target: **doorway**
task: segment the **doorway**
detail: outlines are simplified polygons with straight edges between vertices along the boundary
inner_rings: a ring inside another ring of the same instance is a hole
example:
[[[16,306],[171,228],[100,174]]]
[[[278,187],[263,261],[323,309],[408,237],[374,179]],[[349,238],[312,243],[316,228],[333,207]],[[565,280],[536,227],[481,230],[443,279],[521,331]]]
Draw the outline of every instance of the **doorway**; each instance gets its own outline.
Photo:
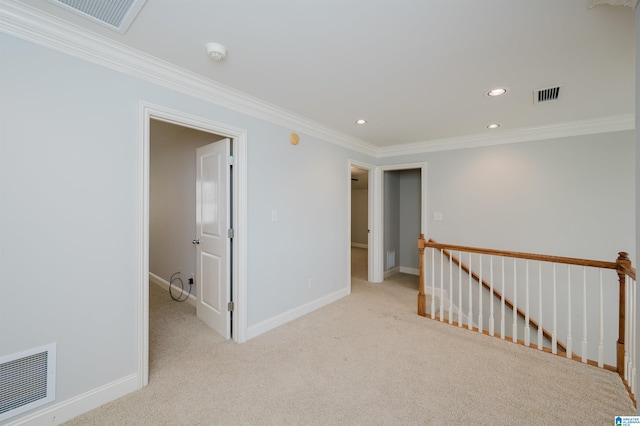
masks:
[[[247,134],[245,130],[173,110],[141,102],[140,107],[140,119],[138,200],[139,210],[138,235],[140,259],[137,290],[138,307],[137,311],[138,359],[138,389],[147,386],[149,374],[149,289],[148,285],[150,274],[150,184],[151,177],[150,164],[151,125],[153,120],[231,139],[234,147],[233,164],[229,188],[231,195],[232,213],[231,217],[233,241],[230,267],[233,278],[231,289],[233,296],[233,308],[231,316],[233,324],[233,340],[238,343],[246,342],[247,326],[247,157]]]
[[[351,170],[351,277],[368,280],[368,271],[369,229],[369,183],[369,171],[352,165]]]
[[[415,264],[415,260],[410,260],[413,256],[417,256],[417,242],[420,233],[426,234],[427,216],[427,163],[406,163],[378,167],[381,177],[380,182],[376,189],[379,201],[374,212],[375,220],[381,229],[381,243],[377,246],[375,272],[382,282],[385,275],[396,272],[414,274],[419,273],[419,264]],[[401,211],[392,209],[394,204],[398,206],[405,206],[418,215],[412,219],[420,224],[416,227],[410,228],[402,225]],[[401,191],[400,184],[402,178],[405,191]],[[393,182],[394,172],[401,172],[395,176],[397,183]],[[400,257],[402,251],[406,256]],[[401,234],[403,242],[400,246]],[[394,185],[397,191],[393,193]]]
[[[384,172],[384,199],[383,203],[384,229],[383,237],[384,243],[384,274],[385,278],[401,273],[419,276],[419,255],[416,242],[421,231],[421,203],[422,199],[421,176],[421,169],[388,170]]]

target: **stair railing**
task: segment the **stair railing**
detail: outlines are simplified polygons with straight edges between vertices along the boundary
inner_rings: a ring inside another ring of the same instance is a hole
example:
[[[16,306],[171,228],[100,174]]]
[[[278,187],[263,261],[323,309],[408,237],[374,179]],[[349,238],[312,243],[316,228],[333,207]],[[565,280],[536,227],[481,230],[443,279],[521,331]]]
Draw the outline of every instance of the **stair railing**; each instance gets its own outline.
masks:
[[[636,393],[636,371],[635,330],[638,315],[635,310],[636,286],[635,271],[626,252],[620,252],[618,258],[613,262],[544,255],[438,243],[432,240],[426,241],[422,233],[417,241],[420,254],[420,276],[417,306],[419,315],[447,322],[472,330],[525,345],[531,346],[531,335],[537,331],[537,348],[555,354],[561,349],[563,356],[618,372],[626,385],[632,398]],[[573,346],[574,335],[579,335],[580,345]],[[510,308],[512,313],[509,325],[506,321]],[[427,303],[427,295],[431,296],[430,307]],[[618,292],[612,288],[617,280]],[[425,256],[425,250],[430,250],[430,256]],[[523,332],[523,340],[517,337]],[[561,337],[566,344],[558,342]],[[576,276],[575,269],[582,273]]]

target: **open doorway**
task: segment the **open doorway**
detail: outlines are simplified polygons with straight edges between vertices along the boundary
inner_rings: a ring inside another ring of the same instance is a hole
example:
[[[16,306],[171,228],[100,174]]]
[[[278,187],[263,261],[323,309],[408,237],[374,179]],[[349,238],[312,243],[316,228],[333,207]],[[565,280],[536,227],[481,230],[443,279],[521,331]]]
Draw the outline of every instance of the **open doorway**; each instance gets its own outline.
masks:
[[[233,278],[230,291],[233,295],[233,305],[229,304],[233,326],[233,341],[240,343],[246,341],[247,325],[247,181],[247,135],[245,130],[141,102],[140,107],[140,129],[139,208],[140,213],[138,232],[139,248],[141,256],[138,279],[138,321],[137,325],[138,343],[138,387],[142,388],[148,383],[149,371],[149,281],[152,271],[150,265],[150,243],[151,211],[152,200],[150,199],[152,126],[156,121],[205,133],[209,136],[208,142],[219,137],[228,138],[233,141],[234,152],[233,157],[224,159],[232,165],[228,187],[230,196],[228,201],[232,211],[229,223],[232,227],[227,234],[234,239],[230,253],[230,274]],[[169,271],[183,267],[183,278],[189,279],[190,273],[186,269],[189,262],[176,261],[168,264]],[[179,243],[191,245],[191,240],[182,236]],[[192,228],[185,235],[193,232]]]
[[[351,277],[368,280],[368,274],[369,232],[369,171],[352,165],[351,170]]]
[[[380,261],[376,263],[377,273],[385,277],[398,273],[413,275],[419,275],[419,260],[417,248],[417,241],[420,233],[426,233],[426,223],[427,201],[426,190],[427,186],[426,163],[409,163],[379,167],[382,175],[379,191],[381,202],[375,213],[379,215],[382,231],[382,244],[378,247]]]

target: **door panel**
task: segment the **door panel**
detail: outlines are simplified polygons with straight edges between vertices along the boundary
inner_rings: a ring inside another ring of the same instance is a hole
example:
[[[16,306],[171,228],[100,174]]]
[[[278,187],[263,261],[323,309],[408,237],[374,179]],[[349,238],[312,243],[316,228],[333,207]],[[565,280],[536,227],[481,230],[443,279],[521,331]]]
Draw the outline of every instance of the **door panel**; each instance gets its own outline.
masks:
[[[197,246],[197,263],[196,267],[197,299],[196,311],[199,318],[226,339],[230,339],[230,313],[227,308],[230,297],[230,241],[227,237],[228,222],[230,207],[228,186],[230,169],[227,164],[230,148],[230,139],[225,139],[197,149],[196,202],[196,237],[199,242]]]

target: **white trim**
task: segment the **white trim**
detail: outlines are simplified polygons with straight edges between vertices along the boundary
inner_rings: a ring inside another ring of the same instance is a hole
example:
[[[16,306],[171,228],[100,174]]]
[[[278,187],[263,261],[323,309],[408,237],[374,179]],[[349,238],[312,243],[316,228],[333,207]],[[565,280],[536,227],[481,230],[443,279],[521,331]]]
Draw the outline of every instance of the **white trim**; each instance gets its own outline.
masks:
[[[149,351],[148,347],[149,333],[148,323],[149,309],[148,290],[149,272],[149,169],[150,119],[155,119],[233,139],[233,147],[235,160],[233,170],[233,188],[234,194],[233,219],[235,234],[232,252],[233,256],[232,268],[234,279],[232,283],[235,308],[232,314],[233,328],[233,340],[238,343],[246,342],[247,332],[247,221],[247,134],[245,130],[141,101],[139,109],[139,155],[138,188],[138,254],[140,258],[138,280],[138,354],[139,388],[145,387],[148,382]]]
[[[432,140],[410,143],[379,148],[377,152],[377,157],[388,157],[404,155],[410,155],[429,152],[444,151],[508,144],[585,135],[631,130],[635,130],[635,118],[633,114],[624,114],[615,116],[586,120],[567,122],[508,131],[495,132]]]
[[[352,242],[351,245],[351,247],[359,248],[368,249],[368,245],[367,244],[357,243]]]
[[[385,279],[400,272],[400,268],[401,267],[397,266],[390,269],[384,271],[384,275]]]
[[[400,266],[400,273],[402,273],[414,275],[419,276],[419,269],[417,268],[412,268],[408,267]]]
[[[591,134],[631,130],[635,129],[635,114],[627,114],[587,120],[575,121],[509,131],[503,131],[431,140],[381,147],[319,123],[282,108],[161,60],[73,24],[67,22],[16,0],[0,0],[0,32],[103,66],[148,82],[239,112],[309,135],[348,149],[378,158],[496,145]]]
[[[149,273],[149,281],[162,288],[165,290],[169,290],[170,283],[162,278],[150,272]],[[189,294],[185,302],[186,302],[194,307],[196,307],[197,300],[194,294]],[[170,285],[173,287],[173,291],[178,292],[173,294],[175,295],[180,294],[181,289],[175,285]]]
[[[124,396],[132,392],[136,391],[139,380],[136,373],[134,373],[84,393],[52,405],[20,418],[6,424],[6,426],[28,425],[29,426],[42,426],[63,423],[109,402]]]
[[[184,69],[70,23],[14,0],[0,0],[0,31],[8,34],[111,69],[166,88],[239,112],[315,137],[342,147],[373,156],[378,152],[375,146],[365,141],[336,130],[210,79]]]
[[[347,287],[310,302],[282,313],[253,325],[248,328],[248,339],[251,339],[305,315],[334,302],[350,294],[350,286]]]

